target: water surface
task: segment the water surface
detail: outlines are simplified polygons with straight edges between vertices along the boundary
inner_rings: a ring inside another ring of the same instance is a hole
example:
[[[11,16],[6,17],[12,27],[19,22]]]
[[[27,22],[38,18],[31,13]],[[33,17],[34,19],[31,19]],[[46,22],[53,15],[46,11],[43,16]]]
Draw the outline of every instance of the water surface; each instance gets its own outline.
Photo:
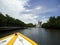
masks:
[[[1,38],[8,35],[18,32],[22,33],[23,34],[36,42],[40,45],[60,45],[60,30],[52,30],[41,28],[29,28],[27,29],[23,29],[10,31],[0,31],[0,38]]]

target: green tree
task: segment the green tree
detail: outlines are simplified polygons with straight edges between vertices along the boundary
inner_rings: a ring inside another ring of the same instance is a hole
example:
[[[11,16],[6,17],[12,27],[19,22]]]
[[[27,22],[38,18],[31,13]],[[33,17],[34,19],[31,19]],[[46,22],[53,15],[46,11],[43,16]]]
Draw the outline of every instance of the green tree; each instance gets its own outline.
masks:
[[[0,27],[26,27],[26,24],[22,21],[9,16],[7,13],[5,17],[1,12],[0,14]]]
[[[46,22],[48,23],[44,23],[43,22],[42,27],[47,28],[58,29],[60,29],[60,16],[55,17],[55,16],[51,17],[50,17],[48,21]]]
[[[30,23],[26,25],[28,26],[26,27],[35,27],[37,25],[32,25],[34,24]]]
[[[0,27],[5,26],[5,17],[1,12],[0,15]]]

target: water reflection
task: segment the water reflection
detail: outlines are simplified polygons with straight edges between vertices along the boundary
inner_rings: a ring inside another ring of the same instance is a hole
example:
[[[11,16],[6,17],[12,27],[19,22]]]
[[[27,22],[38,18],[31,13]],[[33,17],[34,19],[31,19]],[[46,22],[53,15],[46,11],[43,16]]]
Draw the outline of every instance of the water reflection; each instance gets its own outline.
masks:
[[[4,37],[4,36],[12,34],[16,32],[19,32],[25,35],[30,38],[36,42],[40,45],[60,45],[60,39],[59,41],[60,37],[60,30],[50,30],[42,28],[30,28],[28,29],[24,29],[12,31],[7,31],[1,32],[0,30],[0,37]]]

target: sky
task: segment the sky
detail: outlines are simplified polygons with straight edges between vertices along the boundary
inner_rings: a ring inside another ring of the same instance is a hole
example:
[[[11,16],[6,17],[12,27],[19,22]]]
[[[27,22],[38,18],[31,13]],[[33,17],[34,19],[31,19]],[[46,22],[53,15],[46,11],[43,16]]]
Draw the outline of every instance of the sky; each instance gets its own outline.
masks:
[[[41,21],[42,21],[42,23],[48,22],[46,21],[48,20],[50,16],[60,16],[60,0],[0,0],[0,12],[4,14],[8,14],[10,16],[16,18],[14,19],[18,19],[26,23],[30,23],[37,24],[38,20]]]

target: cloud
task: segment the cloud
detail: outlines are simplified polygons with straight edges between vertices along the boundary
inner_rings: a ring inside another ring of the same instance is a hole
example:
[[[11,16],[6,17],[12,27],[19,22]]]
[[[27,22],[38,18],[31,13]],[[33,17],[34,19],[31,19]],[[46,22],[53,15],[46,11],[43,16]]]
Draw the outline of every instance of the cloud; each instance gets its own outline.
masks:
[[[38,19],[42,21],[43,23],[47,21],[49,19],[45,17],[47,17],[45,13],[52,12],[58,11],[57,10],[57,8],[48,8],[42,5],[34,5],[34,6],[31,5],[33,4],[29,5],[29,1],[31,0],[0,0],[0,12],[2,12],[4,14],[8,14],[12,17],[17,18],[15,19],[19,19],[25,22],[26,23],[33,23],[33,24],[37,23],[37,21]],[[30,6],[31,8],[31,6],[33,7],[31,9],[29,9]],[[24,6],[28,6],[28,8],[27,7]],[[60,7],[59,5],[58,7]],[[35,1],[35,3],[36,3],[36,2]],[[37,3],[38,3],[38,2],[37,1]],[[43,14],[44,14],[44,15],[43,16]]]
[[[41,23],[46,23],[48,20],[48,18],[44,18],[44,19],[39,20],[43,22]]]
[[[44,19],[45,17],[46,19],[46,16],[42,16],[44,17],[40,17]]]
[[[38,6],[34,9],[39,10],[43,7]]]
[[[28,0],[1,0],[1,5],[2,3],[1,7],[2,6],[1,8],[3,8],[2,11],[4,12],[10,13],[11,15],[11,11],[13,13],[17,13],[21,12],[25,10],[24,6],[27,5]],[[9,12],[7,12],[7,11],[8,11]]]
[[[34,6],[36,7],[32,9],[28,9],[23,12],[24,13],[28,13],[36,15],[40,13],[43,9],[43,7],[41,6]]]
[[[25,14],[23,15],[22,16],[21,14],[20,19],[26,23],[31,23],[35,24],[36,20],[37,17],[38,19],[38,16],[31,14]]]
[[[29,10],[24,7],[24,6],[28,5],[26,6],[30,6],[28,4],[29,0],[0,0],[1,4],[0,2],[0,12],[10,15],[10,16],[21,20],[25,22],[26,23],[31,23],[35,24],[36,20],[36,18],[37,18],[39,17],[31,13],[28,14],[28,13],[25,14],[21,12],[29,12],[33,10]],[[22,13],[22,14],[21,15],[21,13]]]

